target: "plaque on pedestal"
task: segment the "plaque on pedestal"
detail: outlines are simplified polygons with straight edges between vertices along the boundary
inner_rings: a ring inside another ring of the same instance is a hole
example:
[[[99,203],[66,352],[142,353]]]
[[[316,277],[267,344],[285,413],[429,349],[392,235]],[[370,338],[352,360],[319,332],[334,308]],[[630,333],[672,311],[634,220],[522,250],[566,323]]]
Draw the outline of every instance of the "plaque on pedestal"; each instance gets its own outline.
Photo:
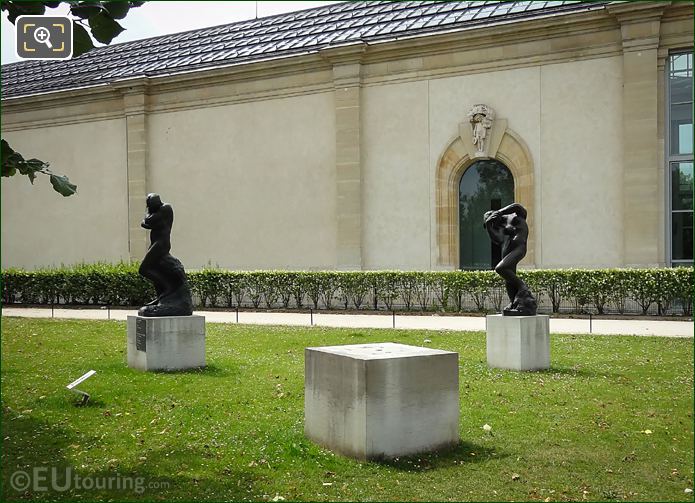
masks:
[[[136,317],[136,350],[146,352],[146,334],[147,322],[146,318],[142,317]]]

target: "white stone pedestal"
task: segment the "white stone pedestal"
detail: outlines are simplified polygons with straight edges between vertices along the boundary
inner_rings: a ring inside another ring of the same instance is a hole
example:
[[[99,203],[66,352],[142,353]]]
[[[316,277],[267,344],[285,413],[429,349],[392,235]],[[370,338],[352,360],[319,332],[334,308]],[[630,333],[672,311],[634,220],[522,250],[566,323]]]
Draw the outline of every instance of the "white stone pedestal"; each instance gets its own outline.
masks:
[[[548,369],[550,365],[550,352],[549,319],[548,315],[522,316],[504,316],[500,314],[486,316],[486,334],[487,360],[489,367],[525,371]]]
[[[129,367],[144,371],[167,370],[178,370],[205,367],[205,316],[192,315],[190,316],[155,317],[127,316],[127,359]]]
[[[459,395],[458,388],[458,353],[392,343],[379,343],[311,348],[305,348],[305,433],[311,440],[338,453],[361,459],[393,458],[458,444]]]

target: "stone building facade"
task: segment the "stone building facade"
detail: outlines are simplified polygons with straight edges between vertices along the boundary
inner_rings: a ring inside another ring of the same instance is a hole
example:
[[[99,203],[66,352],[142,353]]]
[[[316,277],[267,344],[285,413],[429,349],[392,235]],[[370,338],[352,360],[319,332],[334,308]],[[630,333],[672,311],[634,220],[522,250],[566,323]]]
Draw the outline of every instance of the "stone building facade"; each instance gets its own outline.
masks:
[[[94,69],[82,77],[63,62],[14,64],[3,66],[2,136],[26,156],[44,159],[79,185],[78,195],[63,199],[42,179],[33,186],[18,177],[2,180],[2,266],[34,267],[100,261],[139,260],[147,249],[146,232],[140,228],[146,193],[157,192],[176,209],[172,238],[176,254],[190,270],[210,265],[236,269],[386,269],[433,270],[486,267],[495,251],[478,235],[479,208],[515,200],[528,208],[531,240],[524,266],[534,268],[661,266],[692,263],[692,75],[693,7],[691,2],[539,2],[528,8],[529,2],[354,2],[165,37],[99,49],[71,61]],[[301,40],[302,15],[314,26],[325,21],[337,38],[283,53],[282,44],[259,50],[259,57],[224,56],[224,45],[217,61],[186,63],[185,56],[167,57],[177,51],[206,47],[205,37],[240,37],[248,43],[281,32],[289,40]],[[118,73],[119,62],[150,54],[155,70],[134,67]],[[404,25],[389,25],[388,16],[407,10]],[[362,19],[361,28],[341,28],[342,19]]]

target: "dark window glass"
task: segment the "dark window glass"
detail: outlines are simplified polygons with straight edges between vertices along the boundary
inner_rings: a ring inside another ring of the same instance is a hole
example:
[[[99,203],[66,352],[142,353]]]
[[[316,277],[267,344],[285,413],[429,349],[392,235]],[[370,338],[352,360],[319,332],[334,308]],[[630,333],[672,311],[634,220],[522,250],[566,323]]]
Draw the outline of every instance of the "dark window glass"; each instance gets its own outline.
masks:
[[[682,265],[693,260],[693,108],[693,52],[669,55],[668,64],[668,141],[670,185],[671,247],[671,260],[674,265]]]
[[[672,215],[672,260],[693,260],[693,212],[674,212]]]
[[[671,162],[671,192],[672,210],[693,210],[693,162]]]
[[[498,209],[512,203],[514,198],[514,182],[511,173],[505,165],[497,161],[491,160],[477,161],[465,171],[461,179],[459,189],[459,199],[460,265],[461,269],[491,269],[501,258],[501,248],[492,244],[482,224],[483,214],[492,209]]]
[[[670,81],[671,103],[686,103],[692,101],[692,75],[688,76],[673,76],[672,74]]]

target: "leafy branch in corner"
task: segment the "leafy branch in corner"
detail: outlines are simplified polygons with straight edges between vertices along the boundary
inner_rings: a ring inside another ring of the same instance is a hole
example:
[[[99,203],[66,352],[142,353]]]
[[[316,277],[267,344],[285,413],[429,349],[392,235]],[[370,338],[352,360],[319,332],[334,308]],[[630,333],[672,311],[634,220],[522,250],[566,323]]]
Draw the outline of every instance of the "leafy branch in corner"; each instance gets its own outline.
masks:
[[[48,175],[54,190],[67,197],[77,192],[77,186],[71,183],[67,177],[53,173],[49,168],[49,163],[34,158],[30,159],[26,159],[18,152],[14,151],[4,139],[1,140],[2,169],[2,176],[7,177],[14,176],[17,172],[28,177],[33,185],[37,173],[42,173]]]
[[[125,29],[116,21],[125,18],[131,8],[142,6],[144,1],[70,1],[66,2],[56,1],[25,1],[3,0],[0,2],[2,11],[8,11],[8,19],[13,25],[19,15],[43,15],[46,8],[56,8],[62,3],[70,4],[70,15],[73,19],[73,58],[95,48],[92,38],[98,42],[108,44]]]
[[[116,20],[125,18],[131,8],[138,7],[144,3],[143,1],[24,1],[0,0],[0,9],[7,12],[8,20],[14,24],[19,15],[43,15],[47,8],[56,8],[62,3],[67,3],[70,7],[70,15],[73,19],[73,58],[95,48],[93,39],[102,44],[108,44],[125,29]],[[76,193],[77,186],[69,182],[67,177],[53,173],[49,168],[49,163],[36,159],[25,159],[20,153],[13,150],[6,141],[2,138],[2,177],[10,177],[17,173],[28,176],[33,185],[37,173],[48,174],[54,189],[65,197]]]

